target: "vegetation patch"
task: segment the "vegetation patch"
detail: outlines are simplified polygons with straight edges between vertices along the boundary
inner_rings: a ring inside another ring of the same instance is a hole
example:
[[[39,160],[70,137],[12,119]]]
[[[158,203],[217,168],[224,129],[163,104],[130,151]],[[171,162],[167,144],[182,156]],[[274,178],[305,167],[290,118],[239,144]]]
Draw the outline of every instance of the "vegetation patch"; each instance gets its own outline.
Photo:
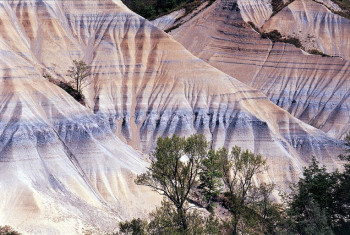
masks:
[[[265,32],[261,33],[261,38],[267,38],[271,40],[271,41],[275,43],[276,42],[281,42],[285,43],[292,44],[298,48],[302,48],[303,50],[303,47],[299,39],[298,38],[290,37],[286,37],[282,36],[280,32],[278,30],[274,30],[270,32]]]
[[[7,226],[0,226],[0,235],[20,235],[22,234],[16,231],[12,228],[11,227],[6,225]]]
[[[45,74],[42,76],[50,82],[58,86],[64,90],[76,100],[83,105],[85,105],[85,98],[82,92],[85,87],[91,83],[88,82],[88,78],[90,75],[90,67],[86,65],[84,61],[81,61],[73,60],[73,66],[66,72],[68,72],[68,76],[74,81],[72,82],[65,82],[55,79],[50,75],[49,74]]]
[[[290,4],[290,3],[294,2],[294,0],[290,0],[287,2],[285,4],[283,0],[272,0],[271,3],[273,12],[271,16],[271,17],[275,15],[279,12],[284,8]]]
[[[84,99],[84,95],[80,92],[79,92],[73,88],[72,84],[68,82],[64,82],[57,79],[52,78],[52,76],[47,74],[46,73],[43,77],[47,79],[50,82],[58,86],[68,93],[71,96],[76,100],[83,105],[85,105]]]
[[[320,55],[323,57],[332,57],[328,55],[323,53],[323,52],[320,51],[316,49],[311,49],[313,50],[308,50],[308,52],[309,54]]]
[[[166,235],[170,234],[179,235],[226,235],[253,234],[338,235],[347,234],[350,229],[350,134],[345,139],[345,154],[338,157],[345,162],[343,171],[330,172],[313,157],[309,167],[303,169],[303,177],[295,184],[290,184],[289,193],[282,195],[282,205],[273,201],[271,196],[274,189],[274,184],[265,184],[255,185],[253,179],[258,175],[264,173],[267,168],[266,158],[235,146],[230,151],[224,148],[213,151],[203,135],[193,135],[185,139],[175,135],[171,137],[159,138],[154,152],[152,161],[148,171],[137,176],[135,184],[147,186],[165,197],[162,204],[151,213],[147,221],[137,218],[119,224],[120,231],[117,235]]]
[[[248,23],[256,32],[261,33],[260,29],[252,22],[250,20]]]
[[[335,11],[332,9],[331,9],[322,2],[321,2],[318,0],[312,0],[315,1],[317,3],[321,4],[328,8],[329,10],[335,14],[337,14],[345,18],[350,19],[350,0],[330,0],[333,2],[337,4],[342,10],[343,11]]]
[[[189,14],[192,11],[203,3],[208,0],[123,0],[124,4],[129,7],[133,11],[149,20],[153,20],[157,18],[170,13],[179,9],[184,8],[186,11],[185,15]],[[209,0],[210,4],[216,0]]]
[[[182,25],[183,21],[182,23],[176,23],[178,22],[182,19],[187,16],[191,13],[195,11],[199,6],[205,2],[208,2],[208,4],[203,8],[199,11],[194,14],[190,19],[191,19],[201,11],[206,8],[213,4],[215,1],[216,0],[212,0],[206,1],[208,0],[203,1],[203,0],[201,1],[193,1],[193,3],[185,5],[184,7],[185,9],[185,14],[180,17],[177,19],[176,20],[174,25],[170,28],[165,30],[166,33],[168,33],[178,28]],[[179,10],[181,8],[180,6]]]
[[[350,0],[331,0],[335,3],[339,5],[339,7],[344,11],[337,12],[333,12],[345,18],[350,19]]]

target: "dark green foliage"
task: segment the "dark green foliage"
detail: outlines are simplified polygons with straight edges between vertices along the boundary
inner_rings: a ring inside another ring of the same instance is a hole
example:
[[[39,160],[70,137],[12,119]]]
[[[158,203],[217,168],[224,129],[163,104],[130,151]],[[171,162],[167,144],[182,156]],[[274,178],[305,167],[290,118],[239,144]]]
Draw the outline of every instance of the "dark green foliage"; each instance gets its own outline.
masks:
[[[213,203],[217,198],[220,194],[222,185],[221,180],[222,177],[220,157],[214,150],[210,150],[207,157],[202,160],[202,168],[199,174],[200,184],[198,187],[201,193],[204,197],[204,199],[207,204],[207,208],[211,213],[213,210]]]
[[[154,19],[158,14],[158,10],[156,9],[157,1],[158,0],[123,0],[124,3],[132,10],[136,13],[148,19]]]
[[[175,135],[172,137],[159,138],[157,142],[157,146],[152,154],[154,158],[149,169],[146,173],[139,175],[135,181],[136,184],[148,186],[163,195],[171,202],[176,209],[176,216],[181,222],[181,228],[183,231],[187,231],[189,227],[188,202],[191,192],[195,187],[197,183],[197,178],[201,168],[201,162],[207,155],[209,146],[204,137],[200,135],[193,135],[186,139]]]
[[[267,38],[271,40],[273,42],[277,42],[281,40],[282,38],[282,36],[278,30],[274,30],[272,31],[267,33],[267,32],[262,33],[261,36],[263,38]]]
[[[185,215],[187,223],[187,227],[185,230],[183,227],[182,216],[172,203],[167,200],[163,200],[162,206],[150,214],[150,222],[147,230],[148,234],[161,235],[169,235],[167,234],[181,235],[185,234],[186,235],[206,234],[206,221],[200,215],[196,209],[187,210]],[[215,224],[211,228],[215,230]]]
[[[138,176],[135,183],[148,186],[165,196],[161,207],[157,208],[154,212],[150,214],[150,221],[147,227],[147,234],[186,234],[190,235],[201,234],[217,234],[219,230],[219,222],[214,215],[207,218],[200,216],[198,211],[190,206],[189,202],[194,202],[191,195],[197,188],[200,184],[201,191],[205,193],[205,198],[209,200],[211,205],[212,200],[218,193],[219,182],[217,178],[221,176],[219,160],[215,152],[209,150],[209,144],[202,135],[193,135],[187,138],[182,138],[175,135],[171,137],[159,138],[157,142],[157,146],[152,154],[154,158],[147,172]],[[197,182],[203,178],[203,182]]]
[[[332,193],[336,182],[334,182],[335,179],[328,173],[324,167],[320,167],[316,159],[317,158],[313,158],[310,166],[304,169],[303,178],[301,178],[297,184],[293,186],[292,190],[291,199],[289,206],[289,214],[292,215],[297,225],[298,232],[302,233],[306,223],[310,220],[310,213],[317,211],[317,207],[320,207],[320,210],[332,210],[333,206],[331,205],[333,202]],[[330,216],[327,221],[330,226],[331,222],[332,222]],[[330,211],[325,211],[329,216],[333,213]]]
[[[350,163],[345,164],[345,168],[343,172],[336,171],[331,173],[326,171],[325,167],[320,167],[318,162],[314,157],[309,167],[304,169],[303,178],[300,179],[299,182],[292,187],[292,192],[289,196],[288,200],[288,213],[295,224],[295,230],[301,234],[316,234],[311,232],[313,229],[318,228],[318,234],[346,234],[345,232],[350,230],[350,224],[349,220],[350,216],[350,198],[349,194],[350,190]],[[346,145],[350,147],[350,137],[346,137]],[[345,160],[349,160],[350,156],[344,155],[340,157]]]
[[[76,100],[83,105],[85,105],[84,99],[84,95],[80,92],[79,92],[75,89],[73,87],[71,84],[71,83],[64,82],[53,78],[52,76],[48,74],[45,74],[42,76],[50,82],[58,86],[64,90],[71,96]]]
[[[187,230],[183,230],[182,224],[182,220],[181,215],[178,214],[178,210],[174,207],[173,203],[164,198],[161,206],[151,213],[149,217],[149,223],[145,221],[138,219],[134,219],[130,222],[120,223],[120,234],[131,235],[146,235],[144,234],[156,235],[216,235],[220,233],[220,223],[218,219],[213,215],[211,215],[207,218],[202,217],[198,211],[199,210],[193,209],[190,210],[186,213],[188,224]]]
[[[273,12],[271,17],[275,15],[279,12],[284,8],[290,4],[290,3],[294,2],[294,0],[290,0],[287,2],[285,4],[283,0],[272,0],[271,3]]]
[[[73,88],[71,84],[64,82],[60,81],[57,85],[67,92],[70,95],[76,100],[82,104],[84,105],[84,95],[80,92]]]
[[[176,20],[174,25],[166,30],[164,31],[168,33],[178,28],[183,24],[181,23],[176,23],[178,22],[183,18],[185,17],[192,12],[204,2],[208,1],[208,0],[189,0],[191,1],[187,1],[183,4],[176,8],[176,9],[183,8],[185,9],[185,14]],[[210,6],[216,0],[210,0],[209,1],[208,5],[206,7]]]
[[[350,136],[346,137],[347,152],[341,158],[347,161],[344,172],[338,172],[328,173],[324,167],[321,167],[314,157],[309,167],[304,169],[303,177],[294,185],[288,198],[286,211],[281,205],[272,202],[271,197],[274,186],[262,184],[258,187],[253,184],[253,177],[266,169],[266,161],[261,156],[234,146],[230,152],[224,148],[217,150],[209,150],[209,145],[203,136],[194,135],[188,138],[172,137],[159,138],[153,154],[154,159],[147,172],[138,176],[136,180],[137,184],[145,185],[162,194],[165,198],[161,206],[151,213],[149,223],[139,220],[135,220],[121,224],[120,231],[129,234],[184,234],[188,235],[205,234],[297,234],[305,235],[314,234],[345,234],[349,231],[350,189]],[[228,212],[222,222],[218,220],[212,207],[208,206],[207,209],[211,212],[209,216],[195,208],[194,205],[201,206],[193,197],[199,191],[208,205],[215,201],[220,207],[219,209]],[[220,187],[222,181],[225,187]],[[220,190],[227,190],[222,194]]]
[[[283,10],[284,4],[283,0],[272,0],[271,3],[274,14],[275,12],[279,12],[282,8]]]
[[[74,60],[73,61],[73,66],[67,71],[69,77],[74,81],[67,83],[69,82],[58,81],[60,80],[55,79],[50,75],[46,73],[42,76],[50,82],[53,83],[58,86],[64,90],[76,100],[83,105],[85,105],[84,98],[84,96],[82,92],[83,88],[90,84],[88,80],[88,78],[90,75],[90,67],[86,65],[87,64],[83,61],[79,60],[80,61]]]
[[[205,224],[205,233],[209,235],[217,235],[222,234],[222,226],[220,222],[215,216],[212,212],[209,217],[206,219]]]
[[[316,49],[311,49],[313,50],[309,50],[308,53],[316,55],[321,55],[323,57],[331,57],[329,55],[325,54],[322,52]]]
[[[173,11],[181,8],[185,8],[187,14],[191,12],[202,3],[208,0],[122,0],[131,10],[140,15],[150,20],[152,20],[156,18],[169,13]],[[215,0],[209,0],[210,4]]]
[[[303,48],[301,43],[299,39],[297,38],[288,37],[288,38],[282,36],[278,30],[274,30],[268,33],[266,32],[261,33],[261,37],[264,38],[269,38],[272,42],[276,43],[277,42],[281,42],[291,44],[297,47],[298,48]]]
[[[250,20],[248,23],[256,32],[261,33],[260,29],[252,22]],[[265,35],[264,37],[266,37]]]
[[[19,235],[22,234],[16,231],[12,228],[10,226],[6,225],[7,226],[0,226],[0,235]]]
[[[265,234],[274,234],[278,231],[283,231],[285,227],[285,222],[286,224],[285,218],[282,217],[286,215],[285,214],[282,205],[276,203],[271,200],[271,194],[274,189],[274,185],[261,184],[257,189],[256,187],[252,194],[254,196],[251,200],[254,204],[250,207],[253,208],[258,215],[258,223],[261,228],[260,230]]]
[[[120,231],[122,234],[131,235],[145,235],[146,233],[145,229],[147,223],[138,218],[139,219],[134,219],[130,221],[122,222],[119,224],[120,230]]]
[[[187,1],[183,0],[123,0],[123,1],[131,10],[140,15],[150,20],[152,20],[158,17],[171,11],[178,6]]]
[[[157,5],[156,5],[158,9],[159,9],[163,12],[168,12],[174,8],[182,2],[184,1],[178,0],[157,0]]]
[[[217,153],[220,157],[222,165],[221,165],[223,177],[223,181],[228,191],[224,194],[225,200],[225,205],[232,215],[229,227],[233,234],[238,234],[245,231],[249,228],[255,228],[259,222],[260,215],[253,209],[258,197],[254,194],[256,193],[255,188],[252,182],[253,176],[262,172],[266,169],[266,160],[263,159],[261,155],[257,155],[247,150],[243,151],[240,147],[234,146],[230,153],[225,149],[220,149]]]
[[[337,12],[333,12],[340,15],[345,18],[350,19],[350,0],[331,0],[334,2],[340,6],[340,8],[344,11]]]
[[[303,219],[303,220],[298,221],[297,225],[297,229],[296,232],[300,233],[298,234],[313,235],[330,235],[334,234],[334,233],[329,225],[327,221],[327,217],[325,211],[326,210],[321,209],[319,205],[311,199],[304,204]]]
[[[148,230],[149,234],[181,234],[182,229],[181,220],[176,210],[172,204],[172,203],[166,200],[162,200],[162,206],[150,214],[150,222],[148,226]]]
[[[339,156],[339,158],[345,161],[344,170],[342,173],[335,173],[339,180],[339,182],[336,188],[335,194],[335,198],[337,202],[336,205],[337,205],[336,210],[340,216],[337,223],[338,226],[335,227],[335,232],[338,234],[345,234],[350,231],[350,134],[347,134],[344,140],[345,144],[345,154]]]

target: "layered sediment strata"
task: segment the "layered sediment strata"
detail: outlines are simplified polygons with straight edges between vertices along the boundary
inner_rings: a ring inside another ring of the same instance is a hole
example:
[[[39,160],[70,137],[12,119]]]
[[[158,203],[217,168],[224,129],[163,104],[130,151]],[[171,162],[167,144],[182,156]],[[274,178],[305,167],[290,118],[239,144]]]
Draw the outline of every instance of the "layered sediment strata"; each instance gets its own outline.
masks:
[[[217,2],[200,15],[169,33],[195,55],[219,69],[250,86],[259,90],[269,97],[271,101],[283,108],[298,118],[324,131],[334,137],[341,138],[349,131],[349,88],[350,69],[348,61],[340,58],[317,55],[311,55],[289,44],[279,43],[273,43],[268,39],[264,39],[245,22],[242,15],[250,13],[239,8],[235,1],[223,0]],[[278,22],[283,25],[285,21],[289,24],[293,24],[293,19],[286,20],[282,16]],[[263,27],[273,21],[278,14],[270,19]],[[334,21],[334,29],[342,26]],[[298,0],[288,6],[299,5]],[[340,49],[347,53],[347,46]],[[302,9],[299,14],[304,14]],[[286,25],[285,30],[289,29]],[[194,37],[190,35],[199,35]]]
[[[82,227],[95,227],[111,232],[119,220],[146,215],[161,199],[145,188],[133,184],[135,175],[145,171],[148,164],[138,150],[148,154],[152,149],[158,137],[175,134],[184,135],[199,133],[204,134],[214,147],[240,145],[268,158],[269,172],[257,180],[277,183],[281,188],[299,176],[301,168],[315,155],[330,168],[338,166],[334,157],[340,150],[341,142],[302,122],[268,100],[264,94],[245,85],[194,56],[170,36],[130,11],[119,1],[102,0],[70,1],[8,1],[0,3],[0,54],[0,105],[0,150],[0,223],[12,225],[22,231],[33,233],[80,233]],[[66,73],[73,59],[84,59],[91,67],[90,85],[84,89],[86,107],[82,106],[61,89],[42,77],[43,73],[49,73],[54,79],[69,81]],[[267,40],[266,48],[271,48],[271,43]]]
[[[298,38],[301,42],[306,51],[313,50],[317,50],[331,56],[338,56],[346,60],[350,60],[350,20],[334,13],[324,5],[321,4],[312,0],[297,0],[287,6],[263,25],[263,29],[266,31],[278,30],[284,36]]]
[[[238,7],[245,22],[252,22],[255,26],[259,27],[263,26],[266,21],[270,18],[273,13],[273,9],[270,0],[239,0],[238,2],[237,0]]]

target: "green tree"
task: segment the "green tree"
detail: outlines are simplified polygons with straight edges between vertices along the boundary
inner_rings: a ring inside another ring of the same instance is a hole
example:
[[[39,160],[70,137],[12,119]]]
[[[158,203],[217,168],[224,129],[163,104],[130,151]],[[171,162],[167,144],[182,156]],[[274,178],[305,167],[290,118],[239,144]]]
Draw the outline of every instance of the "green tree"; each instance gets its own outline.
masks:
[[[206,222],[202,216],[194,209],[187,211],[186,215],[187,223],[187,228],[185,231],[183,228],[181,215],[177,211],[176,207],[174,207],[173,203],[166,199],[162,200],[162,206],[158,208],[150,214],[150,222],[147,228],[148,234],[157,235],[169,235],[167,234],[176,235],[198,235],[209,234],[211,233],[206,233]],[[215,224],[212,224],[212,228],[214,229]]]
[[[84,61],[80,60],[73,60],[73,65],[68,71],[68,75],[72,80],[73,78],[73,84],[75,88],[78,93],[82,93],[82,89],[88,85],[89,85],[88,78],[90,75],[90,67],[86,65],[86,64]]]
[[[319,205],[311,199],[309,199],[307,203],[307,204],[304,205],[305,210],[303,212],[303,220],[299,221],[298,223],[297,230],[300,234],[305,235],[330,235],[334,234],[332,230],[327,221],[327,217],[325,211],[326,210],[321,209]]]
[[[199,186],[200,192],[203,196],[206,203],[207,203],[207,207],[208,211],[213,212],[213,203],[221,193],[221,189],[222,185],[221,181],[222,175],[220,157],[214,150],[210,150],[207,157],[202,160],[202,164],[201,171],[199,174],[200,184]]]
[[[146,231],[145,231],[147,224],[147,222],[143,221],[142,220],[138,218],[139,219],[134,219],[130,221],[127,221],[119,223],[120,232],[121,234],[130,235],[146,235]]]
[[[238,234],[238,224],[244,224],[243,220],[251,201],[248,200],[255,187],[252,182],[253,176],[262,172],[266,169],[266,160],[260,155],[256,155],[248,150],[243,151],[240,147],[235,146],[230,153],[224,148],[219,150],[218,153],[221,158],[223,178],[223,181],[227,189],[225,195],[227,199],[227,206],[232,215],[232,234]],[[250,215],[254,213],[253,211],[247,215]]]
[[[337,221],[337,225],[335,228],[335,232],[338,234],[346,234],[346,232],[350,231],[350,134],[347,134],[344,140],[345,146],[345,153],[339,156],[340,159],[346,161],[344,166],[344,170],[341,174],[336,172],[339,182],[336,187],[334,194],[335,201],[337,202],[336,206],[337,216],[336,215]]]
[[[189,201],[191,191],[196,187],[198,175],[200,171],[202,159],[203,159],[207,156],[209,144],[202,135],[193,135],[186,139],[175,135],[171,137],[159,138],[157,142],[157,146],[152,154],[154,158],[147,172],[138,176],[136,180],[135,179],[136,184],[149,186],[154,190],[165,196],[166,199],[170,201],[175,208],[174,214],[172,214],[175,221],[179,223],[179,231],[182,233],[187,233],[189,229],[189,219],[191,218],[189,210],[188,199]]]
[[[206,218],[205,225],[205,234],[212,235],[217,235],[222,234],[222,226],[220,222],[216,216],[212,213]]]
[[[248,205],[258,214],[257,219],[259,226],[260,230],[265,234],[275,234],[284,230],[286,226],[285,227],[286,222],[284,216],[285,218],[285,213],[284,209],[282,205],[275,202],[271,199],[272,192],[276,186],[272,184],[264,184],[264,183],[253,189],[250,197],[250,201],[252,205]]]
[[[309,219],[313,216],[317,216],[321,219],[325,216],[327,224],[330,228],[336,227],[337,215],[336,209],[339,202],[334,193],[339,183],[339,173],[328,173],[325,167],[320,167],[318,162],[314,156],[310,165],[306,169],[304,167],[303,178],[299,179],[299,182],[292,187],[288,205],[288,212],[295,222],[299,233],[306,234],[304,230],[306,225],[310,225],[311,229],[314,226],[319,226]],[[322,227],[326,230],[328,228]]]

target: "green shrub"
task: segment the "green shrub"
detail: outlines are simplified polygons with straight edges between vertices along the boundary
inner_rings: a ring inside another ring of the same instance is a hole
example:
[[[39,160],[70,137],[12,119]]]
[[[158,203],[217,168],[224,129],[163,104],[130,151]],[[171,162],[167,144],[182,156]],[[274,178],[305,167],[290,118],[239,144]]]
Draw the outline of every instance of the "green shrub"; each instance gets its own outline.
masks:
[[[139,235],[146,235],[145,228],[147,224],[147,223],[138,218],[139,219],[134,219],[130,221],[122,222],[120,224],[119,223],[120,231],[122,234]]]
[[[6,225],[7,226],[0,226],[0,235],[20,235],[20,233],[16,231],[12,228],[10,226]]]
[[[334,2],[340,6],[340,8],[344,11],[337,12],[333,12],[340,15],[345,18],[350,19],[350,0],[331,0]]]
[[[287,38],[281,35],[281,34],[278,30],[274,30],[270,32],[265,32],[261,33],[261,38],[268,38],[273,42],[281,42],[291,44],[297,47],[298,48],[303,48],[301,43],[299,39],[297,38],[291,37],[287,37]]]
[[[176,10],[184,7],[186,11],[185,15],[191,12],[201,4],[207,0],[122,0],[126,6],[128,6],[131,10],[140,15],[150,20],[152,20]],[[209,5],[215,1],[213,0],[209,0]]]
[[[323,57],[331,57],[329,55],[325,54],[322,52],[316,49],[311,49],[313,50],[308,50],[308,52],[309,54],[320,55]]]
[[[53,78],[52,76],[48,74],[45,74],[42,76],[50,82],[58,86],[68,93],[71,96],[76,100],[83,105],[85,105],[84,99],[84,95],[80,92],[73,88],[73,87],[70,83],[61,81],[58,80]]]
[[[76,100],[80,103],[84,105],[84,95],[80,92],[74,89],[71,84],[64,82],[60,81],[58,84],[58,86],[64,90]]]

